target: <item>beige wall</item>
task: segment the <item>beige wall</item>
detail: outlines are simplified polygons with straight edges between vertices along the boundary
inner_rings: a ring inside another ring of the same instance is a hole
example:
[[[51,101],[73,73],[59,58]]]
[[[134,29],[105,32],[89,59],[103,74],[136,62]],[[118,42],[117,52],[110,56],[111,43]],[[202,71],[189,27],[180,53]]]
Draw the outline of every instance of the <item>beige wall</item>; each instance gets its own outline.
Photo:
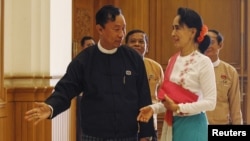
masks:
[[[49,49],[50,49],[49,43],[50,39],[50,12],[49,14],[50,5],[49,1],[45,0],[9,0],[5,0],[5,17],[4,30],[5,28],[4,37],[4,49],[4,76],[16,76],[20,75],[24,76],[49,75],[50,55]]]
[[[5,28],[4,37],[4,77],[21,76],[33,77],[36,76],[42,77],[55,76],[61,76],[65,72],[67,65],[71,59],[72,24],[71,26],[72,11],[71,2],[67,0],[61,0],[59,4],[57,0],[5,0],[5,17],[4,30]]]

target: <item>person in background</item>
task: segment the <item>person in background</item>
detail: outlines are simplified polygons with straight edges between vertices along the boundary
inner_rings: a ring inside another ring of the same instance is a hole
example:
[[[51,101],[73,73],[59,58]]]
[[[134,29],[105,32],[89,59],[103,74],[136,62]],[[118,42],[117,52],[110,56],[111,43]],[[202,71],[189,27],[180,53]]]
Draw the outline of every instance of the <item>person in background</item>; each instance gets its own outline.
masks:
[[[162,68],[160,64],[152,59],[145,57],[145,55],[148,51],[149,49],[148,38],[147,34],[143,31],[138,29],[136,29],[128,32],[125,38],[125,43],[130,47],[134,48],[143,58],[147,73],[147,75],[149,83],[151,95],[152,103],[156,103],[159,102],[157,95],[158,88],[159,88],[163,81],[164,77],[163,69]],[[153,115],[154,123],[154,127],[157,135],[157,114],[155,114]],[[153,141],[157,141],[157,137],[156,135],[154,138],[153,136]]]
[[[146,71],[142,57],[132,48],[122,45],[122,42],[126,34],[126,24],[125,19],[120,8],[118,8],[112,5],[104,5],[96,14],[96,29],[100,36],[98,43],[96,45],[88,47],[78,54],[70,63],[64,76],[57,83],[52,94],[43,102],[39,102],[35,103],[35,107],[29,110],[25,114],[25,119],[28,121],[34,121],[35,126],[41,121],[48,118],[51,119],[69,108],[71,103],[72,98],[79,95],[81,92],[84,93],[81,102],[81,116],[82,140],[87,141],[137,141],[138,137],[142,141],[147,141],[155,135],[153,121],[152,117],[148,123],[139,122],[139,129],[138,126],[137,116],[139,113],[139,109],[152,103],[151,99],[149,86]]]
[[[89,36],[83,36],[83,37],[80,42],[80,44],[82,48],[83,49],[87,48],[87,47],[95,45],[95,41],[94,41],[93,37]]]
[[[210,39],[207,34],[208,27],[203,24],[202,20],[199,14],[192,9],[180,7],[177,11],[177,16],[173,19],[172,35],[174,46],[180,50],[170,58],[164,75],[164,81],[160,88],[158,95],[160,102],[141,108],[140,113],[137,118],[140,121],[147,122],[154,113],[166,113],[162,129],[161,141],[208,141],[208,124],[206,115],[206,111],[210,110],[214,110],[216,103],[216,83],[214,69],[211,60],[199,51],[206,50],[207,46],[201,46],[203,42]]]
[[[205,55],[209,57],[213,63],[215,72],[217,88],[217,103],[214,111],[207,111],[208,120],[210,125],[217,124],[221,124],[225,125],[230,124],[237,125],[243,124],[242,114],[241,109],[241,97],[239,79],[238,73],[236,69],[231,65],[228,63],[224,61],[220,60],[219,55],[220,52],[223,47],[223,37],[221,33],[219,31],[210,29],[207,34],[210,38],[211,39],[211,43],[209,47],[205,52]]]

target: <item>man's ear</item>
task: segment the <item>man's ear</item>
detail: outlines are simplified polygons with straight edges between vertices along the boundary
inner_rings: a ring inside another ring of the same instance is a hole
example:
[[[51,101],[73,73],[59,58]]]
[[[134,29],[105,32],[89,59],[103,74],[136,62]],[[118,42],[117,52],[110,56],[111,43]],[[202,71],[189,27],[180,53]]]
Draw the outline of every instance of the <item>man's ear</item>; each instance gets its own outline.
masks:
[[[96,27],[96,29],[100,36],[101,34],[102,36],[102,31],[103,29],[101,25],[97,24]]]
[[[221,41],[219,44],[219,49],[222,49],[224,45],[223,41],[222,43]]]
[[[145,52],[146,53],[150,52],[149,51],[149,44],[147,44]]]

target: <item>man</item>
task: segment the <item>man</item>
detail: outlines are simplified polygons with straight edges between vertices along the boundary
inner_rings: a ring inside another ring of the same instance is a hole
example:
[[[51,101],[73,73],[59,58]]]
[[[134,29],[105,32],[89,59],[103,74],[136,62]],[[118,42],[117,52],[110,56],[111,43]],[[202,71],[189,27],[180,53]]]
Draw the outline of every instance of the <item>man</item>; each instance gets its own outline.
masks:
[[[153,119],[151,118],[149,123],[145,123],[139,122],[140,126],[138,127],[137,116],[141,107],[151,104],[150,92],[145,67],[141,56],[134,50],[128,47],[121,45],[126,33],[126,24],[125,19],[120,9],[111,5],[105,5],[96,13],[96,28],[99,34],[100,38],[97,45],[93,46],[87,48],[76,56],[69,65],[66,73],[56,85],[54,91],[50,97],[46,99],[44,103],[36,103],[36,107],[26,112],[26,116],[25,117],[28,121],[35,120],[34,125],[47,118],[53,118],[70,107],[71,99],[83,92],[84,94],[81,103],[81,125],[83,133],[82,139],[85,141],[100,141],[104,140],[121,141],[138,141],[138,134],[141,141],[145,141],[154,135]]]
[[[134,48],[143,58],[146,69],[148,79],[150,88],[152,103],[160,102],[158,101],[157,95],[158,89],[162,83],[164,78],[164,75],[163,70],[160,64],[157,62],[149,58],[145,57],[145,55],[148,51],[148,38],[147,34],[144,31],[136,29],[134,30],[129,31],[125,38],[125,43],[130,47]],[[156,134],[157,134],[157,114],[154,114],[153,116],[154,122],[154,126]],[[153,141],[157,141],[157,137],[156,135],[153,139]]]
[[[220,61],[219,54],[220,51],[223,47],[223,37],[218,31],[214,30],[209,30],[207,34],[210,38],[211,39],[211,43],[209,47],[205,52],[205,55],[209,57],[213,63],[216,77],[217,91],[217,102],[216,107],[214,111],[207,111],[207,115],[209,123],[210,124],[225,124],[223,125],[230,124],[243,124],[242,118],[241,107],[241,97],[239,83],[239,77],[237,72],[235,68],[226,62],[221,60]]]
[[[91,46],[95,45],[95,41],[94,41],[93,37],[89,36],[85,36],[81,39],[80,43],[83,50],[84,49],[90,46]]]

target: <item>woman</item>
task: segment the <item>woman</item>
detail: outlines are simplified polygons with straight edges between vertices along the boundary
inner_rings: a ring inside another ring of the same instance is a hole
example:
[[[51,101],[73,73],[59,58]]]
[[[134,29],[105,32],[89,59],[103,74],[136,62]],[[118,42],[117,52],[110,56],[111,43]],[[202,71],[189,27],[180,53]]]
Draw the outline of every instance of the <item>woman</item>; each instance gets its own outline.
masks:
[[[201,53],[207,49],[208,45],[203,43],[206,43],[211,39],[206,35],[207,31],[207,27],[203,25],[201,17],[194,10],[187,8],[179,8],[176,16],[173,21],[173,28],[172,35],[175,47],[179,48],[179,52],[172,56],[169,61],[164,77],[164,81],[158,93],[158,96],[161,100],[161,102],[147,106],[141,109],[137,119],[142,122],[146,122],[151,118],[152,114],[156,113],[158,114],[166,111],[166,115],[164,120],[162,132],[161,141],[207,141],[208,137],[208,125],[205,111],[212,110],[215,108],[216,102],[216,87],[214,70],[212,63],[209,58]]]

